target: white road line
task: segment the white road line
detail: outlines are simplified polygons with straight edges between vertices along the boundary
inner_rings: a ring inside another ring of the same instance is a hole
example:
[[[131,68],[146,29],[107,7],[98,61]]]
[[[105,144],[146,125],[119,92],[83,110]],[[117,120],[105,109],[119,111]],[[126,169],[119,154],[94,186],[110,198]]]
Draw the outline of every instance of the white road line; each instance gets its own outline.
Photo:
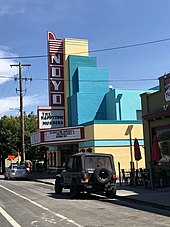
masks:
[[[58,213],[54,212],[43,206],[31,200],[26,197],[19,194],[1,185],[0,186],[0,187],[16,195],[17,196],[18,196],[23,199],[28,201],[33,204],[43,209],[44,210],[45,210],[62,219],[61,221],[65,220],[66,221],[75,225],[75,226],[82,227],[83,227],[83,226],[77,223],[71,219],[68,218]]]
[[[1,206],[0,208],[0,212],[6,219],[13,227],[22,227],[7,213]]]

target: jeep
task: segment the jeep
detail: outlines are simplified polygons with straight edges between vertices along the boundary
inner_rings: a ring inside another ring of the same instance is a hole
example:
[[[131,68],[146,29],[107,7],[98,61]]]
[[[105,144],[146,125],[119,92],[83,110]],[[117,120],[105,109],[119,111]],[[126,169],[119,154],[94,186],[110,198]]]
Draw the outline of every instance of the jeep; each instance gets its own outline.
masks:
[[[116,194],[116,175],[113,157],[111,154],[107,154],[95,153],[83,152],[85,153],[78,153],[71,156],[68,161],[65,169],[61,173],[56,175],[55,186],[55,193],[61,195],[63,188],[70,189],[71,198],[78,198],[81,192],[104,194],[109,198],[114,198]]]

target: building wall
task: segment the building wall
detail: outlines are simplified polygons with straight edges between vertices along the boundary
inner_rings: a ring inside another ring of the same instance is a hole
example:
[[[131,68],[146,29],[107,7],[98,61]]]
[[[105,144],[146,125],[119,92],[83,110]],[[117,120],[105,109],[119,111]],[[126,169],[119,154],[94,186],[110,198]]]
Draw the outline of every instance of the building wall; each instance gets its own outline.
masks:
[[[79,67],[75,72],[73,78],[73,94],[68,100],[68,107],[70,111],[69,114],[69,126],[73,126],[82,124],[95,119],[105,119],[106,112],[105,103],[103,106],[102,104],[106,93],[109,89],[108,76],[108,72],[106,69],[91,67]]]
[[[73,93],[73,89],[72,86],[74,85],[74,81],[72,82],[74,75],[75,74],[77,69],[79,68],[77,67],[96,67],[96,57],[79,56],[74,56],[70,55],[68,58],[68,62],[69,66],[68,71],[69,69],[69,75],[70,85],[69,92],[69,96],[72,96],[74,92]]]
[[[142,122],[137,120],[137,110],[142,110],[141,105],[140,94],[148,91],[139,90],[119,89],[109,90],[109,81],[108,72],[106,69],[98,68],[96,64],[96,58],[88,56],[88,40],[69,39],[67,38],[63,40],[64,70],[64,82],[65,106],[66,126],[72,126],[85,125],[85,141],[79,143],[79,149],[84,148],[92,147],[93,152],[110,153],[114,155],[117,173],[118,171],[118,161],[122,169],[130,169],[130,162],[134,160],[134,148],[133,146],[135,137],[138,139],[142,155],[142,159],[138,163],[138,167],[145,168],[145,160]],[[154,109],[155,103],[158,103],[157,97],[155,98],[150,97],[150,105],[144,103],[144,113],[146,107],[146,113]],[[61,156],[62,151],[56,150],[57,154],[56,159],[57,166],[62,163]],[[148,122],[145,123],[144,128],[146,135],[151,136],[147,131],[150,127]],[[132,140],[126,130],[131,124],[133,127],[131,133]],[[69,144],[72,144],[71,139]],[[131,151],[132,153],[132,160],[131,159]]]
[[[137,120],[137,111],[141,111],[141,103],[140,94],[147,91],[143,90],[115,89],[109,90],[109,82],[107,69],[97,68],[95,64],[95,60],[89,57],[71,56],[69,58],[69,62],[70,84],[72,81],[72,91],[70,97],[68,97],[69,121],[69,126],[85,125],[85,142],[79,143],[79,148],[85,148],[92,147],[94,152],[112,153],[115,158],[116,166],[118,172],[118,162],[120,162],[121,168],[130,169],[131,153],[132,152],[133,161],[135,162],[135,167],[141,168],[139,167],[145,168],[145,157],[143,135],[143,130],[142,121]],[[138,139],[140,146],[142,155],[142,159],[136,163],[134,159],[134,150],[133,145],[135,137]],[[130,141],[129,136],[125,135],[128,125],[133,125],[132,136],[132,148]],[[88,60],[93,67],[88,67]]]
[[[107,119],[110,120],[140,120],[138,119],[137,118],[137,111],[141,111],[141,101],[140,94],[147,91],[143,90],[139,90],[119,89],[113,89],[106,94],[106,99]]]
[[[64,85],[65,103],[65,125],[68,126],[68,109],[67,98],[69,97],[70,91],[69,71],[68,56],[71,55],[84,56],[88,56],[88,40],[82,40],[76,39],[66,38],[63,40],[64,58]]]
[[[164,76],[163,76],[159,78],[159,90],[152,93],[148,92],[141,94],[142,108],[143,122],[144,140],[146,163],[147,168],[149,168],[149,162],[152,161],[152,144],[153,136],[155,132],[156,129],[162,127],[167,127],[169,124],[169,129],[170,127],[170,112],[169,103],[165,99],[164,80]],[[167,109],[163,108],[167,107]]]
[[[97,68],[93,67],[78,67],[75,71],[73,77],[72,91],[73,95],[68,98],[69,114],[69,126],[80,124],[93,120],[139,120],[137,117],[137,111],[141,111],[141,103],[140,94],[146,91],[144,90],[137,90],[119,89],[115,89],[108,91],[109,84],[108,79],[108,73],[106,69]],[[73,68],[70,64],[69,68]],[[75,63],[74,64],[74,68],[76,68]],[[88,57],[85,57],[86,61]],[[79,57],[76,58],[78,61]],[[71,59],[69,63],[71,64]]]
[[[118,174],[118,162],[120,162],[120,165],[121,169],[125,169],[129,170],[130,168],[131,154],[131,148],[132,150],[132,154],[135,167],[141,168],[145,168],[145,160],[143,134],[143,130],[142,125],[140,121],[120,121],[122,122],[116,121],[96,121],[92,122],[89,122],[89,124],[90,125],[86,124],[85,129],[85,134],[86,142],[81,142],[80,144],[80,148],[85,148],[92,147],[94,153],[110,153],[114,156],[116,169],[116,170]],[[134,141],[135,137],[137,138],[139,143],[141,152],[142,158],[139,162],[138,160],[138,166],[134,158]],[[129,135],[125,135],[128,127],[129,125],[133,125],[133,127],[131,133],[132,138],[131,143],[132,141],[132,147],[130,147],[130,137]]]

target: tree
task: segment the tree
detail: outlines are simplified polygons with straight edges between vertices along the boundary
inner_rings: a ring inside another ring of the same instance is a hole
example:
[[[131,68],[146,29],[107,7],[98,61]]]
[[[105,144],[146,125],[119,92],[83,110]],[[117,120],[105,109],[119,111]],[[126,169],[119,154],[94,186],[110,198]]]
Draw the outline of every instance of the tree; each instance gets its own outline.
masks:
[[[37,160],[42,160],[44,156],[44,154],[39,147],[31,147],[31,140],[30,142],[31,135],[32,133],[37,131],[38,127],[37,115],[36,117],[33,113],[32,111],[30,114],[24,116],[25,132],[25,151],[26,159],[29,160],[34,160],[39,159]]]
[[[17,154],[16,144],[18,143],[19,139],[20,123],[18,117],[12,117],[14,116],[7,117],[5,114],[0,120],[0,151],[2,155],[5,151],[6,152],[9,154]]]
[[[0,156],[4,155],[4,153],[6,157],[9,154],[13,154],[17,156],[18,150],[21,146],[21,138],[20,121],[20,117],[16,116],[17,117],[11,116],[9,117],[5,115],[6,116],[1,117],[0,122]],[[32,147],[30,141],[31,133],[37,131],[38,127],[37,120],[37,116],[33,114],[33,112],[32,111],[29,115],[24,114],[24,122],[25,128],[24,126],[25,142],[25,153],[26,159],[32,160],[41,158],[42,159],[44,155],[40,152],[40,148]]]

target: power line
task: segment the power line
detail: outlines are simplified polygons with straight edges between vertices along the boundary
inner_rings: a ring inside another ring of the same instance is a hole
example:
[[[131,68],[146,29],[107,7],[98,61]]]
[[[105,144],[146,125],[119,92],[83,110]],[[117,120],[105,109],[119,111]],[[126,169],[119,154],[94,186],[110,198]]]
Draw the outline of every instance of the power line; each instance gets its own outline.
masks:
[[[0,79],[5,79],[3,78],[7,79],[5,78],[10,79],[14,79],[14,77],[4,76],[0,76]]]
[[[142,46],[149,45],[157,43],[165,42],[170,41],[170,38],[167,38],[163,39],[156,40],[145,42],[133,44],[121,46],[115,47],[106,48],[94,50],[90,50],[89,53],[101,52],[108,51],[123,49],[125,49],[129,48]],[[29,55],[25,56],[11,57],[0,57],[0,60],[15,59],[26,59],[30,58],[28,59],[35,58],[44,58],[50,56],[48,55],[30,55],[28,56]],[[82,54],[87,52],[78,52],[76,53],[71,53],[75,55],[78,54]]]
[[[121,82],[126,81],[126,82],[130,81],[128,82],[135,81],[156,81],[159,79],[149,78],[151,79],[146,78],[148,79],[142,78],[144,79],[116,79],[100,80],[95,81],[97,80],[78,80],[81,82],[108,82],[106,81],[113,82]],[[36,78],[32,77],[31,79],[33,80],[40,81],[49,81],[49,79],[47,78]],[[1,78],[4,79],[2,78],[14,79],[14,77],[10,77],[0,76],[0,80]],[[63,81],[73,81],[71,80],[67,80],[63,79]],[[25,79],[24,77],[23,79]]]
[[[89,52],[95,52],[108,51],[122,49],[135,47],[147,45],[158,43],[168,41],[170,41],[170,38],[165,38],[167,39],[163,39],[151,41],[141,43],[126,45],[124,46],[114,47],[102,49],[91,51]]]

